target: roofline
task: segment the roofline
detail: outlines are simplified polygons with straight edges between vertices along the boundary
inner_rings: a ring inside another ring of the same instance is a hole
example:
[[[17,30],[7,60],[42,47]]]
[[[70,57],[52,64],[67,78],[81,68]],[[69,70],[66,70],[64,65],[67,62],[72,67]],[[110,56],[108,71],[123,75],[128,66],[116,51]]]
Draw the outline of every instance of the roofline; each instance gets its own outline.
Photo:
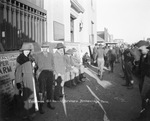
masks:
[[[78,3],[77,0],[70,0],[71,4],[71,7],[72,5],[74,9],[75,7],[75,9],[78,13],[82,12],[80,13],[84,13],[85,9],[81,6],[82,5]]]

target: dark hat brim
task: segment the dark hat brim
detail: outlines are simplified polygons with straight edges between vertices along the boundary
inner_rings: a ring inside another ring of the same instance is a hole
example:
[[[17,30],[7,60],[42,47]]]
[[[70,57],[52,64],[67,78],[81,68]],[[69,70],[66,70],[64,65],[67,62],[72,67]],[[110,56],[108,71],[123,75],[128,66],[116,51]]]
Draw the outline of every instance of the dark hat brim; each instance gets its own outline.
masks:
[[[66,48],[66,45],[65,47],[62,43],[61,45],[57,45],[55,48],[57,49]]]
[[[149,46],[149,43],[146,41],[142,40],[135,44],[135,46],[137,46],[139,48],[143,46]]]
[[[147,49],[150,49],[150,46],[148,46]]]
[[[68,54],[72,54],[73,53],[71,49],[68,50],[64,53]]]
[[[33,49],[20,49],[20,51],[29,50],[31,51]]]

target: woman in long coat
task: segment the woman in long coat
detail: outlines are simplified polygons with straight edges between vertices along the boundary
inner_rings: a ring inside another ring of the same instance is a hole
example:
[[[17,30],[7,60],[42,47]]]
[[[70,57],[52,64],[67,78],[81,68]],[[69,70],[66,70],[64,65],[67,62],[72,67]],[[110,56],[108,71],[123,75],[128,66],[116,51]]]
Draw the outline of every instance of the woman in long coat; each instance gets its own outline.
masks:
[[[20,93],[19,94],[21,98],[20,97],[20,101],[22,101],[22,105],[19,105],[21,109],[22,113],[21,111],[21,116],[24,118],[30,118],[35,112],[35,107],[34,98],[35,100],[34,93],[34,86],[35,82],[33,80],[33,68],[30,57],[31,57],[30,55],[32,47],[32,45],[28,43],[24,43],[21,49],[21,54],[18,56],[17,61],[17,65],[16,69],[15,78],[17,89],[18,89]]]

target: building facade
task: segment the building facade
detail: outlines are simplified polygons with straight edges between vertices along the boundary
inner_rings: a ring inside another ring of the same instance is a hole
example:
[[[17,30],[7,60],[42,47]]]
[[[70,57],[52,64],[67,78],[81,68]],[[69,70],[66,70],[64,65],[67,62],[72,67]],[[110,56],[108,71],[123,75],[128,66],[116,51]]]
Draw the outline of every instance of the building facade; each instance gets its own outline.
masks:
[[[44,0],[0,0],[0,15],[2,15],[0,18],[0,41],[2,44],[5,50],[5,51],[9,51],[16,50],[20,49],[23,42],[30,42],[34,41],[40,43],[43,41],[46,41],[47,34],[46,30],[46,20],[47,22],[46,14],[47,14],[45,9],[44,8]]]
[[[86,49],[87,50],[83,49],[84,51],[88,50],[87,46],[94,44],[96,41],[97,36],[96,29],[96,0],[45,0],[44,5],[44,7],[47,11],[47,41],[56,43],[59,42],[65,43],[65,45],[69,47],[77,46],[83,48],[85,47]]]
[[[99,31],[97,32],[97,36],[101,37],[104,41],[104,43],[109,42],[113,42],[113,35],[111,33],[110,35],[107,28],[104,28],[104,31]],[[99,40],[98,39],[98,41],[99,41]]]

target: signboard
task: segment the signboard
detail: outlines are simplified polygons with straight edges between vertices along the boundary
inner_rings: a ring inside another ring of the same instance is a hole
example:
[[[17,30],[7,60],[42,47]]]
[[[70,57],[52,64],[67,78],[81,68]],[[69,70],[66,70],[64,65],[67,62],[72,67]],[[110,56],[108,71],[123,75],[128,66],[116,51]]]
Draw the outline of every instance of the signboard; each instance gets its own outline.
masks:
[[[16,65],[16,58],[18,57],[19,53],[20,52],[9,52],[5,53],[0,53],[0,103],[1,101],[0,108],[0,112],[1,114],[3,110],[4,113],[7,109],[8,111],[10,107],[6,107],[6,105],[8,105],[12,98],[14,94],[14,88],[12,82],[12,80],[16,79],[15,78],[14,74]]]

